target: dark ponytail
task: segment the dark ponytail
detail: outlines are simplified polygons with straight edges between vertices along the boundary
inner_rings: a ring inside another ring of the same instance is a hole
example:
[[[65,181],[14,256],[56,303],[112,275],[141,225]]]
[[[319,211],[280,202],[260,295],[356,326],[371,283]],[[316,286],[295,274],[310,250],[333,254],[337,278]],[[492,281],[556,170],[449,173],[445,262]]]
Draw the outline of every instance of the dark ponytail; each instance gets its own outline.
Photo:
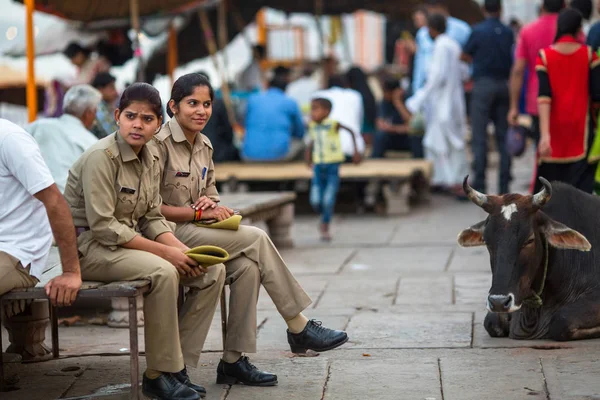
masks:
[[[176,105],[184,98],[191,95],[196,87],[204,86],[208,88],[211,100],[214,100],[214,90],[206,76],[200,73],[191,73],[182,76],[175,81],[172,88],[170,100],[173,100]],[[168,103],[167,106],[167,113],[171,119],[174,115]]]
[[[564,8],[559,14],[557,22],[557,32],[555,37],[554,42],[556,42],[563,36],[569,35],[576,36],[582,27],[582,14],[578,10],[571,8]]]

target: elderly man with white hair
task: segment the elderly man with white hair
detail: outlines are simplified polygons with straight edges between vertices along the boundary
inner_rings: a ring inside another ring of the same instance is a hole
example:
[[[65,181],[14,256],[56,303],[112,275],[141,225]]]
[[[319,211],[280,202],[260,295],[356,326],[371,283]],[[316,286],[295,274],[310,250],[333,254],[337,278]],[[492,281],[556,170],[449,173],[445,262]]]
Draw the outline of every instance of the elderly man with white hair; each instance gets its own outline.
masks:
[[[96,136],[89,131],[95,122],[97,108],[102,98],[101,92],[89,85],[85,84],[71,87],[66,93],[63,100],[63,115],[58,118],[43,119],[36,121],[25,128],[36,140],[41,150],[42,155],[51,172],[52,176],[61,192],[64,193],[69,170],[76,160],[92,145],[97,141]]]

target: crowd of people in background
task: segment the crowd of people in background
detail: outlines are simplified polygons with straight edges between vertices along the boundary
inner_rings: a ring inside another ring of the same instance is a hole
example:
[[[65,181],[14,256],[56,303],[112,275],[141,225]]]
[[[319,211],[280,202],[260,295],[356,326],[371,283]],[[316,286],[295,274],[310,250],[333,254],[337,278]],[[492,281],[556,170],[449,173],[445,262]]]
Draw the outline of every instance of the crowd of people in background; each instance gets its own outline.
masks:
[[[595,186],[596,162],[600,155],[600,143],[595,144],[596,110],[592,107],[596,102],[595,80],[596,52],[600,44],[600,23],[587,25],[593,11],[592,0],[544,0],[536,20],[524,26],[513,17],[508,24],[503,23],[502,0],[483,1],[484,21],[472,26],[450,15],[444,1],[426,0],[413,11],[414,40],[401,36],[406,55],[407,71],[386,67],[368,74],[359,67],[351,65],[344,71],[335,57],[329,56],[320,62],[290,68],[281,66],[266,70],[267,49],[261,45],[253,46],[251,63],[231,83],[234,92],[246,94],[233,114],[241,122],[243,134],[238,130],[230,109],[218,90],[213,105],[213,114],[204,131],[214,147],[213,162],[291,162],[306,159],[307,145],[316,148],[315,124],[327,126],[339,136],[340,163],[356,163],[367,158],[379,159],[391,156],[390,152],[406,152],[410,157],[429,159],[433,164],[432,189],[465,200],[461,180],[471,171],[472,187],[481,192],[509,193],[512,179],[511,168],[513,155],[508,145],[516,136],[515,132],[525,132],[538,148],[536,163],[533,167],[531,191],[538,183],[537,176],[569,182],[590,193]],[[76,78],[68,82],[53,82],[48,91],[46,116],[51,118],[39,121],[27,128],[44,149],[43,153],[60,188],[66,179],[69,164],[98,139],[105,137],[118,129],[114,115],[119,97],[108,59],[73,42],[63,51],[78,70]],[[499,156],[498,187],[489,189],[487,181],[489,139],[492,135]],[[326,119],[314,119],[313,108],[328,110]],[[324,216],[321,234],[326,239],[329,216]],[[522,127],[519,115],[530,116],[530,126]],[[60,156],[56,146],[68,150],[69,157]],[[49,141],[47,131],[63,132]],[[562,115],[578,118],[569,125]],[[584,87],[590,87],[589,96],[582,96]],[[364,198],[364,186],[356,192]],[[315,183],[319,173],[315,168]]]

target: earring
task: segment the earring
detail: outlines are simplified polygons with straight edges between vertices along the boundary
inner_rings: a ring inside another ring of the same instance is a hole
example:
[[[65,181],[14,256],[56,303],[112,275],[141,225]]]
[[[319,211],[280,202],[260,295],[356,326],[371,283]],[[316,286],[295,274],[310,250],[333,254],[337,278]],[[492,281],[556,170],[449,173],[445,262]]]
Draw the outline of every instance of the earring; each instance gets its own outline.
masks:
[[[120,124],[120,122],[118,121],[116,121],[116,125],[119,126]]]

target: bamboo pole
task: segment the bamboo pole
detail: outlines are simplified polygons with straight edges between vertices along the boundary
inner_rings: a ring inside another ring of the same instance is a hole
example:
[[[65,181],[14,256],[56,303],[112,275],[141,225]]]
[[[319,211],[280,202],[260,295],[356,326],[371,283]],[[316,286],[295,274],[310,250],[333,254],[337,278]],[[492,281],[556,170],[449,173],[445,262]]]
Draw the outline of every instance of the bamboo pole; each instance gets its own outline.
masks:
[[[228,82],[229,78],[228,69],[229,64],[225,50],[228,42],[228,15],[227,17],[228,7],[227,0],[221,0],[218,7],[218,43],[221,54],[223,65],[222,74],[224,77],[224,81]]]
[[[314,17],[316,25],[320,40],[321,59],[323,60],[325,57],[325,37],[321,22],[321,18],[323,11],[323,0],[315,0],[315,10]]]
[[[26,43],[27,65],[26,99],[28,111],[28,117],[30,123],[36,120],[38,107],[37,94],[37,90],[35,78],[35,51],[34,38],[33,13],[35,6],[35,0],[25,0],[26,10]]]
[[[132,28],[135,33],[134,38],[132,42],[133,52],[134,50],[134,56],[138,59],[138,63],[136,75],[136,81],[144,81],[144,77],[143,64],[140,44],[139,40],[140,32],[140,28],[139,5],[138,0],[129,0],[130,8],[130,20]]]
[[[204,33],[207,47],[216,70],[221,74],[222,84],[221,88],[223,93],[223,98],[230,123],[234,129],[237,125],[231,101],[231,94],[227,80],[225,80],[218,62],[217,55],[217,46],[213,30],[210,23],[208,16],[205,9],[199,9],[199,16],[201,27]]]
[[[178,65],[178,44],[177,31],[174,25],[174,21],[172,20],[169,26],[169,32],[167,54],[167,65],[168,73],[173,84],[175,80],[174,77],[174,72]]]

